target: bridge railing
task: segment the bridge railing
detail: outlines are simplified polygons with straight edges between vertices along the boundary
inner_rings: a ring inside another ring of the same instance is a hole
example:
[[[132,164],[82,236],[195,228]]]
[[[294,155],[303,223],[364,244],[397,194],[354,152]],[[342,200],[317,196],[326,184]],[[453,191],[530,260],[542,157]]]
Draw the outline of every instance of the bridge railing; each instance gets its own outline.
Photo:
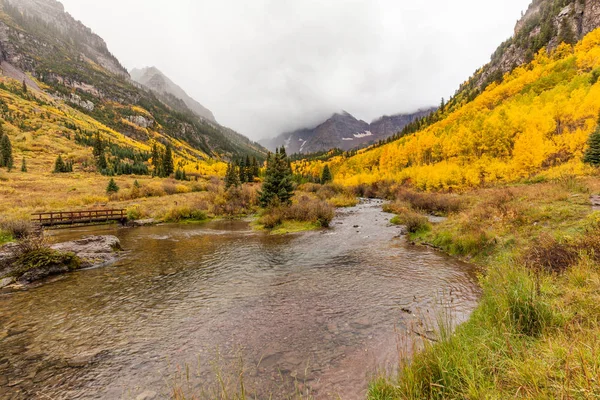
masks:
[[[124,222],[127,218],[125,209],[104,209],[102,210],[70,211],[36,213],[32,214],[32,221],[42,226],[67,225],[91,223],[114,221],[120,221]]]

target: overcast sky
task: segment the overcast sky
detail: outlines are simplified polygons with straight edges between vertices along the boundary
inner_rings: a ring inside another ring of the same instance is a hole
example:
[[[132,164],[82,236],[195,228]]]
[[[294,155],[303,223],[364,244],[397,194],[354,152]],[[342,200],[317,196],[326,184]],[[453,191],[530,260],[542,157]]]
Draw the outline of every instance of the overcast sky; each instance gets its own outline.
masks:
[[[156,66],[215,114],[218,121],[254,139],[273,136],[282,132],[315,125],[337,111],[346,110],[358,118],[370,122],[380,116],[413,111],[421,107],[439,104],[441,97],[448,98],[477,68],[486,63],[497,46],[512,35],[514,26],[522,11],[526,10],[530,0],[483,1],[478,0],[263,0],[61,0],[67,11],[105,39],[109,48],[127,68]]]

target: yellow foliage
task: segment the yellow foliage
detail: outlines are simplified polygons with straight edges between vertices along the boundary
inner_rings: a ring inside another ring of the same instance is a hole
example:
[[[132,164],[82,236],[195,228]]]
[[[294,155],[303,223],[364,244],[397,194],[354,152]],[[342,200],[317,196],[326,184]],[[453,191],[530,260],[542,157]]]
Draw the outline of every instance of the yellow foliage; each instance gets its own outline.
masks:
[[[580,160],[588,138],[596,127],[600,108],[600,82],[593,82],[592,75],[600,69],[600,28],[587,35],[577,46],[562,45],[549,55],[544,48],[530,64],[518,68],[505,76],[502,83],[491,85],[474,100],[448,114],[446,118],[416,133],[380,147],[365,150],[352,157],[337,156],[328,161],[336,182],[346,185],[354,185],[384,180],[393,180],[410,183],[423,190],[475,187],[487,183],[505,183],[518,181],[538,174],[553,177],[565,172],[584,174],[587,170]],[[324,167],[323,161],[303,161],[293,163],[296,173],[318,176]]]

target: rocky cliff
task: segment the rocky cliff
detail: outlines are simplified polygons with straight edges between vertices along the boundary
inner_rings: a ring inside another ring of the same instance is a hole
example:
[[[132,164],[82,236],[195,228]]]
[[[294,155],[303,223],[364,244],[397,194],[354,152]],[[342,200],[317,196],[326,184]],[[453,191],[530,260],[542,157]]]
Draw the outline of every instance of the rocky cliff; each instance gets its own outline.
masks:
[[[555,48],[562,42],[573,44],[580,40],[588,33],[600,26],[600,1],[596,0],[534,0],[515,26],[514,35],[500,46],[492,56],[490,63],[477,72],[473,78],[461,89],[465,89],[477,92],[491,83],[502,79],[503,74],[532,60],[535,54],[544,47],[550,50]],[[473,93],[470,97],[474,97],[477,93]]]
[[[177,152],[185,146],[174,146],[178,142],[184,142],[202,153],[204,158],[227,158],[252,155],[262,158],[266,150],[241,135],[215,123],[211,113],[184,96],[185,92],[165,78],[162,87],[180,94],[183,99],[169,93],[161,95],[132,81],[127,71],[109,51],[104,40],[66,13],[62,4],[54,0],[0,0],[0,73],[11,78],[26,82],[27,86],[40,91],[37,82],[43,82],[44,91],[58,101],[62,101],[118,132],[136,141],[146,143],[153,139],[164,144],[171,143]],[[199,116],[198,110],[205,113]]]
[[[261,141],[263,145],[271,150],[284,145],[288,153],[293,154],[297,153],[306,154],[324,151],[335,148],[341,149],[345,151],[365,147],[386,139],[399,132],[407,125],[415,120],[431,113],[435,109],[426,109],[410,114],[402,114],[382,117],[370,124],[356,118],[347,112],[337,113],[316,127],[297,130],[280,135],[275,138]]]
[[[181,87],[177,85],[159,70],[155,67],[149,67],[141,69],[133,69],[130,73],[132,79],[161,96],[170,95],[182,100],[188,108],[199,116],[203,118],[216,123],[217,122],[212,112],[187,94]]]

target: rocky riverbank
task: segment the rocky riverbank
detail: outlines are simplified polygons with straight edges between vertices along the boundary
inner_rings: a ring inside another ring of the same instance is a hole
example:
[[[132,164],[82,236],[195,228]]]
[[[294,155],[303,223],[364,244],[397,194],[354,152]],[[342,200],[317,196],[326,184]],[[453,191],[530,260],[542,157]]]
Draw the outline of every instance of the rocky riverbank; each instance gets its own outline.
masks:
[[[117,237],[110,235],[104,236],[89,236],[78,240],[55,244],[50,246],[41,246],[29,251],[31,256],[25,253],[19,244],[12,243],[0,247],[0,289],[10,286],[23,286],[50,276],[66,273],[77,269],[97,267],[115,262],[121,249],[120,241]]]

